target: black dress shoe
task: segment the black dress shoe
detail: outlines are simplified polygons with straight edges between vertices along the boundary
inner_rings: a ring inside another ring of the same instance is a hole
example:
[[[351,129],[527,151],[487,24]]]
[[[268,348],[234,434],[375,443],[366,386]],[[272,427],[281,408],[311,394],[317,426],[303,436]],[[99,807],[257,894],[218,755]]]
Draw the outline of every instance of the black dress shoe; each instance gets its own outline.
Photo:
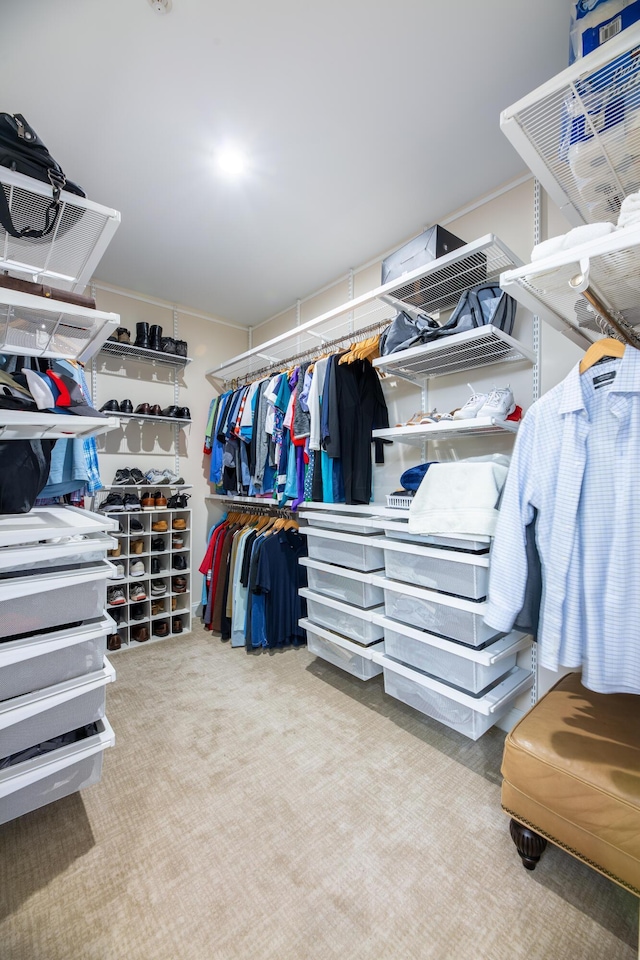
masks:
[[[182,407],[178,409],[176,416],[180,419],[191,419],[190,411],[188,407]]]
[[[100,409],[101,412],[111,412],[116,413],[120,412],[120,408],[119,404],[117,400],[112,399],[107,401]]]
[[[130,608],[130,618],[134,620],[142,620],[146,618],[146,609],[144,603],[139,603],[137,604],[133,604]]]
[[[163,337],[161,343],[161,348],[162,352],[171,355],[175,355],[177,351],[176,350],[176,342],[173,338],[169,337]]]
[[[149,347],[149,324],[145,322],[136,323],[136,335],[135,346],[142,347],[148,349]]]
[[[175,341],[176,347],[176,355],[180,357],[187,358],[187,342],[179,339]]]
[[[164,551],[165,547],[165,542],[162,537],[158,537],[151,540],[151,551]]]
[[[134,412],[134,409],[132,403],[129,399],[126,399],[122,401],[121,400],[119,409],[121,413],[129,414]]]
[[[135,409],[136,414],[146,415],[150,415],[150,408],[149,404],[145,402],[138,405]]]
[[[178,418],[178,412],[179,408],[175,405],[171,405],[161,410],[161,414],[163,417]]]
[[[177,570],[183,570],[187,569],[187,562],[186,557],[182,554],[177,554],[173,559],[173,568]]]
[[[152,416],[162,416],[162,409],[159,404],[155,404],[150,407],[149,414]]]

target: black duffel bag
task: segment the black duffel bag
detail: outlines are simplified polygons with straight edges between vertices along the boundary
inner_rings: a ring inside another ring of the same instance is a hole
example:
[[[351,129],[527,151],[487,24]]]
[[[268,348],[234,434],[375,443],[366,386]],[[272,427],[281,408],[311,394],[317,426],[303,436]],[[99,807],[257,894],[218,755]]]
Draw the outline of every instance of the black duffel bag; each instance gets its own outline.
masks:
[[[4,184],[0,190],[0,223],[9,235],[15,238],[36,242],[46,239],[56,229],[56,236],[64,235],[84,214],[83,208],[72,204],[63,204],[59,194],[64,190],[81,197],[87,196],[78,185],[67,179],[62,169],[49,152],[47,148],[21,114],[0,113],[0,164],[19,173],[50,184],[52,189],[52,198],[30,195],[28,205],[15,204],[11,210],[8,201],[8,187]]]

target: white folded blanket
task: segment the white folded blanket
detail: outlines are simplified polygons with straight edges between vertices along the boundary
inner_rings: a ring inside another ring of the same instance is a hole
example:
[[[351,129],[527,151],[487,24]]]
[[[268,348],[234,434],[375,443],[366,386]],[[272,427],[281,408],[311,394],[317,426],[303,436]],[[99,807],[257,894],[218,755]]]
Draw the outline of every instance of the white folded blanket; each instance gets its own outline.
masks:
[[[616,226],[612,223],[606,221],[582,225],[571,230],[567,234],[551,238],[538,244],[532,249],[531,262],[543,259],[559,252],[571,249],[585,243],[608,235],[616,231]]]
[[[433,464],[422,481],[414,497],[409,510],[408,531],[413,534],[442,535],[451,533],[493,536],[498,516],[497,504],[507,475],[507,466],[501,463],[461,461]]]
[[[546,258],[562,250],[565,235],[561,235],[543,241],[535,245],[531,253],[531,260],[532,262]]]
[[[618,221],[618,227],[622,228],[630,226],[640,222],[640,193],[634,193],[626,197],[621,206]]]

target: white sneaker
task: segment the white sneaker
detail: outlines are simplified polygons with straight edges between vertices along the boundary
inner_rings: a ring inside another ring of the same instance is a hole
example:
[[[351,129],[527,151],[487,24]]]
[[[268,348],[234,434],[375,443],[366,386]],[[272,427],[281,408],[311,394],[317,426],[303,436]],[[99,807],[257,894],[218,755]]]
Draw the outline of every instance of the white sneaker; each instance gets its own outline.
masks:
[[[111,574],[108,578],[110,580],[116,580],[123,579],[125,574],[124,573],[124,564],[115,564],[115,572]]]
[[[144,562],[141,560],[130,563],[129,572],[129,577],[139,577],[144,576],[145,572]]]
[[[473,394],[462,407],[453,414],[453,419],[465,419],[474,418],[478,415],[478,411],[481,409],[488,399],[488,395],[483,393],[476,393],[472,385],[467,383],[467,385]]]
[[[509,415],[515,411],[515,405],[513,393],[509,385],[505,387],[501,388],[494,387],[490,393],[486,401],[479,411],[477,415],[483,417],[491,417],[498,420],[505,420]]]
[[[151,486],[160,484],[163,480],[164,472],[156,469],[151,469],[144,475]]]

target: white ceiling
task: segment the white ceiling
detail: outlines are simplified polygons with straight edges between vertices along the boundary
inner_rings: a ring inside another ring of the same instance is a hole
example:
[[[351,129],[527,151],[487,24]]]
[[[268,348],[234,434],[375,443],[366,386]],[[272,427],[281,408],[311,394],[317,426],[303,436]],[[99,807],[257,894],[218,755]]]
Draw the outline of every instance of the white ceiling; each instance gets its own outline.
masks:
[[[390,247],[522,171],[523,165],[498,128],[500,111],[567,65],[568,0],[439,0],[206,0],[174,0],[171,14],[159,15],[143,0],[0,0],[0,110],[23,113],[71,179],[81,184],[91,199],[122,211],[122,223],[96,274],[99,279],[251,326]],[[252,172],[241,182],[224,181],[216,171],[212,160],[220,144],[230,140],[247,147]]]

